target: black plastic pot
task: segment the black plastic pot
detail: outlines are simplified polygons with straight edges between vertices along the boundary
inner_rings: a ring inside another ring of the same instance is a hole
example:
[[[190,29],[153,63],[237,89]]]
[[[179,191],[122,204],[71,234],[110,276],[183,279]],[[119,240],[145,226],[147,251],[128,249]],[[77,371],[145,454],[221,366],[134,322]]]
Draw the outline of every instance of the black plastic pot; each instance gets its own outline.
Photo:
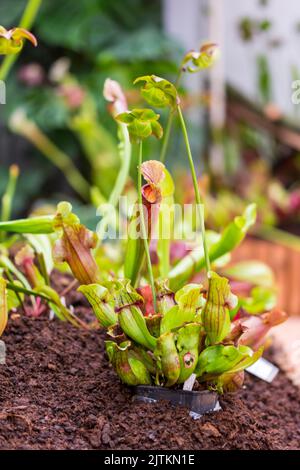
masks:
[[[187,408],[191,411],[200,415],[214,411],[218,406],[218,393],[207,391],[197,391],[175,390],[154,386],[135,386],[136,399],[149,402],[153,401],[166,400],[177,406],[183,406]]]

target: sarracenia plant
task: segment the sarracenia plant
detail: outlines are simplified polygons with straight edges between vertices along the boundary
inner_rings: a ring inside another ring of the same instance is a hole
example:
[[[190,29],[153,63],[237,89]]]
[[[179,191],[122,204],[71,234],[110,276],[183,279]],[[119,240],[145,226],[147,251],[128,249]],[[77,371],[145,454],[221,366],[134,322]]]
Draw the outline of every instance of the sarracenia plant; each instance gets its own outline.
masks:
[[[286,314],[274,308],[274,299],[268,290],[270,279],[269,272],[256,265],[251,267],[237,266],[228,269],[229,277],[246,281],[252,287],[247,294],[238,298],[233,292],[224,265],[233,249],[240,244],[257,217],[255,205],[248,206],[243,215],[235,218],[220,234],[205,232],[203,210],[187,131],[176,87],[167,80],[152,75],[138,78],[136,82],[143,82],[142,95],[154,107],[170,107],[172,112],[178,112],[193,180],[202,243],[171,267],[167,276],[160,276],[170,264],[170,239],[159,247],[159,260],[163,267],[156,277],[149,248],[156,226],[162,222],[164,200],[172,207],[174,188],[171,177],[162,162],[153,160],[143,161],[143,140],[153,135],[161,139],[163,132],[158,115],[152,109],[134,109],[116,114],[116,120],[126,126],[132,143],[138,146],[138,202],[133,210],[129,226],[124,266],[117,272],[103,273],[93,251],[97,243],[97,235],[86,229],[72,212],[69,203],[59,203],[56,215],[0,223],[0,230],[24,233],[56,233],[58,238],[54,245],[54,256],[56,261],[65,261],[81,285],[79,289],[90,303],[101,326],[106,329],[110,338],[106,343],[106,350],[110,361],[121,380],[128,385],[153,384],[169,387],[183,383],[194,373],[201,384],[219,391],[234,390],[242,385],[244,370],[256,361],[262,355],[266,332],[286,319]],[[43,283],[31,261],[26,267],[21,255],[24,270],[34,289]],[[189,57],[193,67],[202,68],[201,57]],[[195,274],[206,270],[200,284],[193,279]],[[164,236],[159,226],[159,236]],[[123,269],[124,277],[119,277]]]
[[[203,249],[201,253],[207,273],[208,288],[194,284],[186,285],[173,294],[165,283],[158,282],[155,286],[149,250],[152,226],[145,224],[145,212],[149,217],[149,209],[143,207],[142,174],[149,187],[150,201],[158,205],[161,201],[161,184],[165,176],[163,165],[153,161],[142,164],[142,140],[151,135],[162,137],[162,130],[158,122],[159,117],[151,110],[134,110],[117,116],[118,120],[127,124],[131,140],[139,144],[138,192],[139,196],[139,219],[148,269],[151,292],[143,298],[132,286],[130,282],[113,280],[105,286],[105,296],[98,296],[99,285],[81,286],[81,290],[87,296],[99,319],[105,313],[104,306],[118,314],[117,322],[111,315],[111,325],[106,315],[106,324],[109,333],[114,339],[106,343],[107,353],[121,380],[130,385],[154,383],[158,385],[172,386],[187,380],[193,372],[199,380],[219,390],[232,389],[241,384],[243,371],[252,364],[261,356],[263,349],[261,345],[263,333],[269,330],[270,325],[282,322],[287,317],[283,312],[265,314],[269,320],[268,326],[263,316],[253,323],[253,331],[243,340],[244,326],[232,324],[231,317],[238,305],[238,299],[231,291],[228,279],[211,270],[210,251],[213,261],[227,253],[242,240],[247,229],[255,221],[255,206],[249,206],[247,213],[227,228],[219,240],[209,251],[205,234],[203,207],[200,195],[186,127],[176,88],[168,81],[153,75],[138,78],[135,83],[142,81],[145,83],[141,93],[148,103],[155,107],[169,107],[178,112],[192,175],[201,231]],[[142,261],[140,243],[135,242],[130,258],[134,255],[128,273],[131,281],[138,285],[137,279]],[[143,314],[143,303],[152,294],[151,315]],[[259,338],[254,351],[250,347],[253,343],[253,337]],[[240,330],[236,337],[232,338],[232,331]],[[128,248],[133,244],[130,238]],[[145,294],[145,288],[139,291]],[[193,65],[201,67],[201,63]],[[200,57],[191,59],[196,61]]]
[[[212,67],[218,58],[219,54],[219,48],[217,44],[212,42],[206,42],[201,46],[199,51],[191,50],[184,56],[179,68],[176,81],[176,88],[179,85],[183,74],[187,72],[190,73],[195,73]],[[160,161],[165,162],[174,116],[176,110],[174,106],[171,106],[167,122],[165,134],[160,154]],[[158,107],[161,107],[161,103],[159,103]],[[166,102],[163,107],[167,105]]]
[[[238,299],[232,292],[228,279],[212,271],[208,271],[208,280],[203,284],[194,283],[172,290],[168,287],[169,280],[156,279],[155,284],[156,308],[150,286],[139,286],[136,290],[129,279],[119,279],[112,275],[110,281],[102,281],[102,274],[93,256],[92,247],[97,236],[88,231],[71,212],[71,206],[67,203],[60,203],[56,215],[48,218],[49,227],[60,236],[54,247],[55,256],[68,263],[74,275],[83,284],[78,288],[88,299],[99,322],[111,338],[106,343],[107,352],[111,362],[122,381],[128,385],[151,384],[170,386],[182,383],[194,373],[200,382],[220,391],[233,390],[243,383],[243,371],[261,356],[266,333],[273,327],[286,319],[285,313],[272,308],[268,298],[266,304],[260,296],[260,307],[253,316],[251,294],[246,302],[243,298]],[[223,233],[209,248],[215,262],[241,241],[245,234],[247,223],[246,217],[241,217],[226,228]],[[32,287],[45,284],[32,263],[32,257],[26,248],[19,256],[17,262],[22,264]],[[148,191],[158,191],[161,180],[162,163],[150,161],[144,162],[141,169],[147,181],[156,182]],[[254,264],[245,275],[245,267],[240,267],[239,273],[230,271],[235,278],[240,277],[255,286],[256,279],[263,285],[269,285],[269,274],[260,268],[261,277],[257,276]],[[34,231],[42,230],[44,223],[38,218],[32,218],[30,222]],[[10,230],[20,230],[18,224],[24,228],[24,221],[11,221]],[[185,279],[194,275],[189,266],[187,271],[181,271]],[[143,256],[138,262],[143,264]]]
[[[186,126],[182,111],[180,105],[180,100],[175,86],[170,82],[160,77],[154,75],[137,78],[134,83],[145,82],[141,92],[142,95],[150,105],[161,108],[167,107],[171,108],[171,111],[177,110],[184,139],[194,187],[196,205],[200,224],[206,271],[210,271],[210,262],[205,234],[204,215],[204,207],[202,202],[198,185],[197,176],[194,164]]]
[[[89,247],[89,231],[74,222],[74,229],[68,229],[68,204],[60,204],[55,217],[35,218],[33,224],[27,222],[31,219],[19,221],[20,227],[16,227],[16,231],[21,235],[13,237],[1,230],[0,247],[0,328],[1,335],[6,324],[8,312],[19,307],[28,315],[37,316],[45,312],[45,301],[57,317],[64,321],[70,321],[74,326],[88,328],[87,324],[75,315],[72,308],[67,308],[63,299],[50,285],[49,276],[53,267],[53,257],[51,253],[51,242],[47,235],[35,235],[31,233],[47,233],[57,231],[58,235],[62,232],[66,233],[69,238],[69,243],[77,248],[76,235],[85,247]],[[9,221],[19,168],[12,164],[10,169],[7,187],[2,199],[1,216],[2,224],[6,225]],[[68,246],[67,242],[63,244],[57,239],[56,256],[59,250],[61,255],[68,258]],[[13,262],[9,254],[9,249],[17,241],[22,244],[22,248],[18,251]],[[77,258],[74,257],[74,270],[79,278],[81,273]],[[90,278],[81,276],[84,282],[91,282],[96,279],[90,274]],[[86,260],[83,249],[78,249],[78,258],[82,257]],[[71,216],[72,221],[76,222],[76,216]],[[93,234],[91,238],[95,239],[97,235]],[[92,274],[92,268],[86,272]],[[28,301],[23,301],[26,294]],[[86,248],[87,256],[90,251]],[[46,226],[43,220],[47,222]]]

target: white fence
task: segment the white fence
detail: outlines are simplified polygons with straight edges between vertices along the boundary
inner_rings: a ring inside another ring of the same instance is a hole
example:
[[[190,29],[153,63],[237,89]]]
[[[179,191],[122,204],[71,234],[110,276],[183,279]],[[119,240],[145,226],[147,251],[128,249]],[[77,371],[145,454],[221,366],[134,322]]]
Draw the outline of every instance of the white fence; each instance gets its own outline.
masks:
[[[218,34],[218,39],[222,48],[224,63],[224,71],[226,80],[252,99],[257,100],[259,95],[257,86],[258,76],[257,59],[259,55],[264,55],[267,59],[271,74],[272,100],[288,115],[294,115],[295,109],[291,99],[292,93],[293,69],[300,72],[300,57],[299,53],[300,39],[300,0],[294,0],[244,0],[164,0],[164,22],[166,31],[179,39],[187,48],[196,47],[203,40],[214,34]],[[268,20],[272,23],[269,30],[255,36],[253,40],[246,42],[241,39],[238,26],[241,20],[246,17],[259,20]],[[212,25],[216,25],[213,19],[209,19],[209,10],[216,6],[223,10],[222,19],[222,24],[211,32]],[[193,88],[200,84],[195,80]]]

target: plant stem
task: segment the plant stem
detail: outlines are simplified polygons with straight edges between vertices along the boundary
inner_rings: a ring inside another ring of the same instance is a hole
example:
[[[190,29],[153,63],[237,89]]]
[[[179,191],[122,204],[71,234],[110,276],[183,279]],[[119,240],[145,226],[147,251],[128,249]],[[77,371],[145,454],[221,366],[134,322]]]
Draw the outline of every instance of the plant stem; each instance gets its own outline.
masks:
[[[138,174],[138,196],[140,219],[140,223],[144,245],[145,252],[148,271],[150,284],[152,293],[154,310],[156,313],[157,307],[156,294],[155,290],[154,279],[150,255],[148,240],[148,236],[145,223],[144,214],[144,208],[142,198],[142,179],[141,166],[143,162],[143,150],[142,141],[140,141],[139,146]]]
[[[42,0],[29,0],[21,18],[19,25],[19,27],[29,30],[32,26],[34,22],[40,6]],[[7,77],[9,73],[11,68],[16,60],[19,54],[12,54],[6,56],[2,63],[0,67],[0,80],[4,81]]]
[[[19,281],[23,284],[26,289],[30,289],[30,285],[26,278],[17,268],[14,263],[10,260],[8,256],[1,254],[0,257],[0,266],[4,268],[5,268],[5,270],[12,273],[16,278]]]
[[[23,293],[30,296],[40,297],[48,301],[48,302],[52,302],[52,299],[48,296],[42,293],[33,291],[35,290],[25,288],[10,282],[8,282],[7,285],[7,289],[10,290],[11,290],[17,293]]]
[[[19,292],[16,291],[15,293],[20,305],[22,309],[24,314],[26,315],[26,308],[21,297]],[[7,269],[6,268],[5,273],[7,277],[7,278],[10,282],[12,285],[14,282],[14,280],[9,270]]]
[[[173,110],[170,110],[168,118],[167,123],[165,130],[163,142],[160,155],[160,160],[163,164],[165,162],[167,151],[168,146],[174,117],[174,113]]]
[[[16,165],[12,165],[9,170],[9,178],[6,190],[2,198],[1,217],[1,221],[8,221],[11,216],[11,211],[13,199],[15,193],[16,185],[19,173],[19,169]],[[5,235],[2,231],[0,234],[0,241],[4,239]]]
[[[50,286],[50,281],[49,276],[47,270],[44,254],[42,252],[38,252],[40,253],[37,253],[37,257],[39,265],[40,271],[42,275],[47,286]]]
[[[19,233],[23,234],[27,233],[32,234],[46,234],[54,232],[53,222],[54,220],[54,216],[46,216],[34,217],[25,219],[21,219],[9,221],[0,222],[0,231]]]
[[[169,113],[164,135],[163,142],[160,154],[160,160],[163,164],[165,162],[170,136],[174,118],[174,111],[172,108]],[[175,85],[176,89],[179,85],[183,71],[182,66],[181,66],[176,79]]]
[[[205,233],[204,210],[204,206],[200,195],[197,178],[196,172],[191,151],[188,135],[183,115],[179,104],[177,107],[178,112],[185,143],[188,156],[193,183],[198,214],[199,218],[202,237],[203,248],[204,250],[205,263],[207,274],[210,270],[210,262],[208,250],[206,240]]]
[[[126,124],[119,124],[119,130],[121,134],[121,140],[119,146],[122,157],[122,164],[113,189],[108,200],[108,204],[115,208],[117,206],[119,198],[123,192],[128,176],[130,168],[131,154],[131,145],[128,130]],[[111,213],[106,213],[100,223],[97,232],[99,240],[100,242],[103,238],[110,219]]]

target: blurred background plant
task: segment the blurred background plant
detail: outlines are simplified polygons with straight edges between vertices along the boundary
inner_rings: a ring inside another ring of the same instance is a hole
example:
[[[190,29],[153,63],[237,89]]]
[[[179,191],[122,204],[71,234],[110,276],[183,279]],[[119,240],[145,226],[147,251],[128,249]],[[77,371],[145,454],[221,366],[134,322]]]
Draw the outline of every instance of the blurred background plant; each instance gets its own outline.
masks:
[[[125,90],[129,106],[136,107],[143,105],[132,83],[134,77],[153,71],[174,81],[183,56],[190,44],[197,48],[202,39],[209,37],[220,41],[223,58],[211,76],[204,74],[201,84],[196,77],[193,87],[187,88],[184,79],[181,84],[182,101],[189,122],[191,145],[197,160],[197,167],[209,174],[209,184],[212,195],[208,223],[214,228],[224,227],[230,218],[253,199],[259,206],[258,222],[263,225],[279,226],[295,233],[299,233],[299,144],[296,106],[289,112],[286,99],[291,80],[299,77],[297,63],[292,56],[283,82],[274,58],[287,60],[286,37],[276,19],[278,15],[278,0],[263,2],[248,0],[241,5],[235,0],[235,8],[229,12],[224,1],[204,0],[191,0],[188,9],[178,0],[77,0],[42,0],[33,29],[39,41],[39,48],[24,48],[7,80],[7,104],[1,107],[1,128],[0,151],[1,155],[0,192],[5,189],[10,163],[17,163],[21,169],[13,216],[24,215],[38,204],[49,206],[64,198],[70,199],[83,220],[93,229],[98,220],[95,216],[95,206],[106,200],[115,181],[120,164],[114,122],[106,111],[107,104],[101,95],[106,76],[119,81]],[[176,118],[167,155],[168,165],[176,166],[178,174],[177,195],[181,198],[188,180],[181,177],[186,171],[183,160],[184,145]],[[1,20],[6,28],[18,23],[27,4],[27,0],[2,0],[0,8]],[[158,144],[155,140],[144,143],[145,158],[158,156]],[[134,148],[130,174],[135,180],[137,156]],[[246,61],[249,74],[237,73],[240,61]],[[166,124],[167,114],[162,109],[162,123]],[[202,121],[195,117],[201,107]],[[294,28],[293,34],[297,35],[296,21],[293,17]],[[279,84],[282,92],[278,98]]]
[[[58,199],[62,193],[81,202],[91,202],[90,186],[94,185],[105,198],[109,195],[118,168],[117,141],[115,137],[115,124],[109,117],[102,94],[103,85],[107,76],[116,79],[128,89],[128,99],[132,104],[138,99],[135,91],[130,91],[133,77],[154,69],[161,74],[174,73],[182,52],[180,47],[162,32],[161,2],[142,0],[117,1],[97,0],[64,1],[56,0],[43,0],[33,29],[39,40],[39,48],[33,51],[28,49],[24,50],[7,82],[7,104],[2,109],[2,119],[15,132],[29,140],[34,145],[28,145],[21,139],[16,139],[3,128],[1,132],[1,164],[0,193],[6,185],[8,165],[13,161],[19,164],[21,173],[15,207],[17,214],[24,212],[38,196],[48,202]],[[15,0],[13,7],[11,1],[5,0],[1,2],[0,13],[2,23],[6,25],[17,24],[26,5],[26,0]],[[151,152],[155,152],[155,144],[151,143]],[[149,147],[145,146],[145,154],[150,153]],[[136,166],[133,162],[132,168],[134,174]],[[96,213],[93,207],[90,214]]]

